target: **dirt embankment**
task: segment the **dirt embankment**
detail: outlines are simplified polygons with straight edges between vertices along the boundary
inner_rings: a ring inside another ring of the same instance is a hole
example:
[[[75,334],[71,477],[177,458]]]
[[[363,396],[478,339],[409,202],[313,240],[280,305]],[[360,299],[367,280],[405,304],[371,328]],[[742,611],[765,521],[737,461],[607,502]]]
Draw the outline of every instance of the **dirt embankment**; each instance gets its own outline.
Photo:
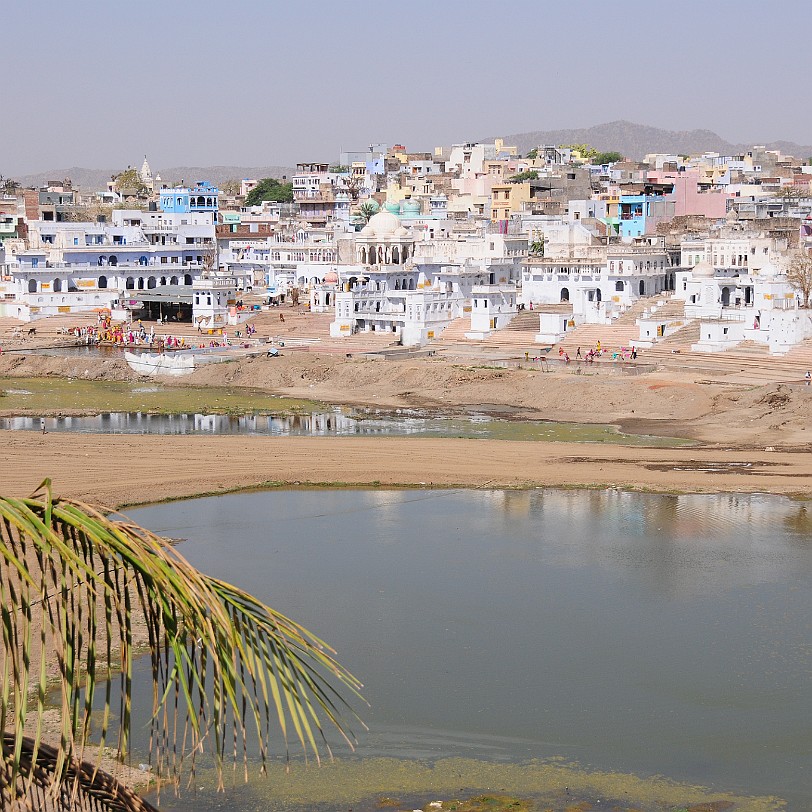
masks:
[[[279,358],[260,357],[205,367],[185,378],[169,381],[170,385],[204,387],[247,387],[274,394],[370,408],[439,410],[446,414],[483,409],[525,419],[617,424],[632,432],[677,436],[725,446],[808,448],[812,442],[812,388],[775,384],[746,386],[730,384],[721,378],[712,382],[675,369],[630,376],[621,374],[613,367],[592,367],[580,374],[454,363],[438,357],[387,361],[290,351]],[[0,356],[0,376],[49,376],[115,381],[140,380],[120,358],[108,359],[6,354]]]

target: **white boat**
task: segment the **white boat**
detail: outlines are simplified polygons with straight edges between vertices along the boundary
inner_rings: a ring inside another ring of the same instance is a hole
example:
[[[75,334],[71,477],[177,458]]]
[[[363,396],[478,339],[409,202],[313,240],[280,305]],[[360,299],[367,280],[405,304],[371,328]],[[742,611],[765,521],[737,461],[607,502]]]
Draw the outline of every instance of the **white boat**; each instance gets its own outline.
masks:
[[[191,374],[195,369],[208,364],[225,362],[264,353],[264,351],[253,348],[247,352],[245,348],[199,348],[159,353],[151,352],[134,353],[126,350],[124,356],[130,368],[141,375],[148,376],[164,375],[169,376],[179,376]]]

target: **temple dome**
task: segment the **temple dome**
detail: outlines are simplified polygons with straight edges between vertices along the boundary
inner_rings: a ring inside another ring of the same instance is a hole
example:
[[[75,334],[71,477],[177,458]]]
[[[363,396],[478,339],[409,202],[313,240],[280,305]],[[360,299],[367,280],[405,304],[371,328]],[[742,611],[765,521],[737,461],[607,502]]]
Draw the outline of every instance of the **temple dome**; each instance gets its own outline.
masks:
[[[389,211],[380,211],[369,219],[368,226],[376,237],[385,237],[392,236],[401,225],[397,217]]]
[[[693,267],[692,272],[693,278],[712,278],[715,274],[715,270],[711,264],[705,261],[702,261]]]
[[[336,284],[338,281],[338,274],[334,270],[330,270],[325,274],[324,279],[324,284]]]
[[[402,225],[394,232],[393,236],[398,237],[403,237],[408,236],[408,229]]]
[[[386,202],[384,205],[386,210],[394,214],[398,214],[400,210],[400,204],[397,202]]]

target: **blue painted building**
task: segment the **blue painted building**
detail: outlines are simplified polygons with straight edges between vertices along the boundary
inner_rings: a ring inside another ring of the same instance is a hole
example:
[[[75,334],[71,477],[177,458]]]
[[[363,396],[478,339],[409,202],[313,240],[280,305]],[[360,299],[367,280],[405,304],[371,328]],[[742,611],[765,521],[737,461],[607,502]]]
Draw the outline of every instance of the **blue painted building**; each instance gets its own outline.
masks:
[[[210,212],[215,218],[218,210],[218,203],[219,189],[207,181],[199,181],[192,187],[161,188],[159,206],[164,213],[177,213],[181,214]]]
[[[639,237],[646,233],[646,218],[650,213],[651,203],[647,196],[642,195],[624,195],[620,196],[619,231],[620,237]]]

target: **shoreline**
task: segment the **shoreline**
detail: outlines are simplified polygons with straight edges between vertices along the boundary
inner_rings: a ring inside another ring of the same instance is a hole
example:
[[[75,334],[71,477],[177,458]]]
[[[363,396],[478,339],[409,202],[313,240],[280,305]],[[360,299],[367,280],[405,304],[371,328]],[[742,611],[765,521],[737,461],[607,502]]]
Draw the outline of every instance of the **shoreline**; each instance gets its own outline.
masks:
[[[172,435],[43,434],[0,430],[6,463],[0,471],[0,485],[8,495],[27,496],[47,477],[52,478],[55,495],[68,496],[114,509],[239,491],[289,487],[393,488],[465,488],[524,489],[535,488],[598,489],[607,488],[660,493],[767,493],[797,498],[812,498],[812,456],[806,451],[697,446],[677,448],[580,443],[446,438],[373,437],[285,437]]]

